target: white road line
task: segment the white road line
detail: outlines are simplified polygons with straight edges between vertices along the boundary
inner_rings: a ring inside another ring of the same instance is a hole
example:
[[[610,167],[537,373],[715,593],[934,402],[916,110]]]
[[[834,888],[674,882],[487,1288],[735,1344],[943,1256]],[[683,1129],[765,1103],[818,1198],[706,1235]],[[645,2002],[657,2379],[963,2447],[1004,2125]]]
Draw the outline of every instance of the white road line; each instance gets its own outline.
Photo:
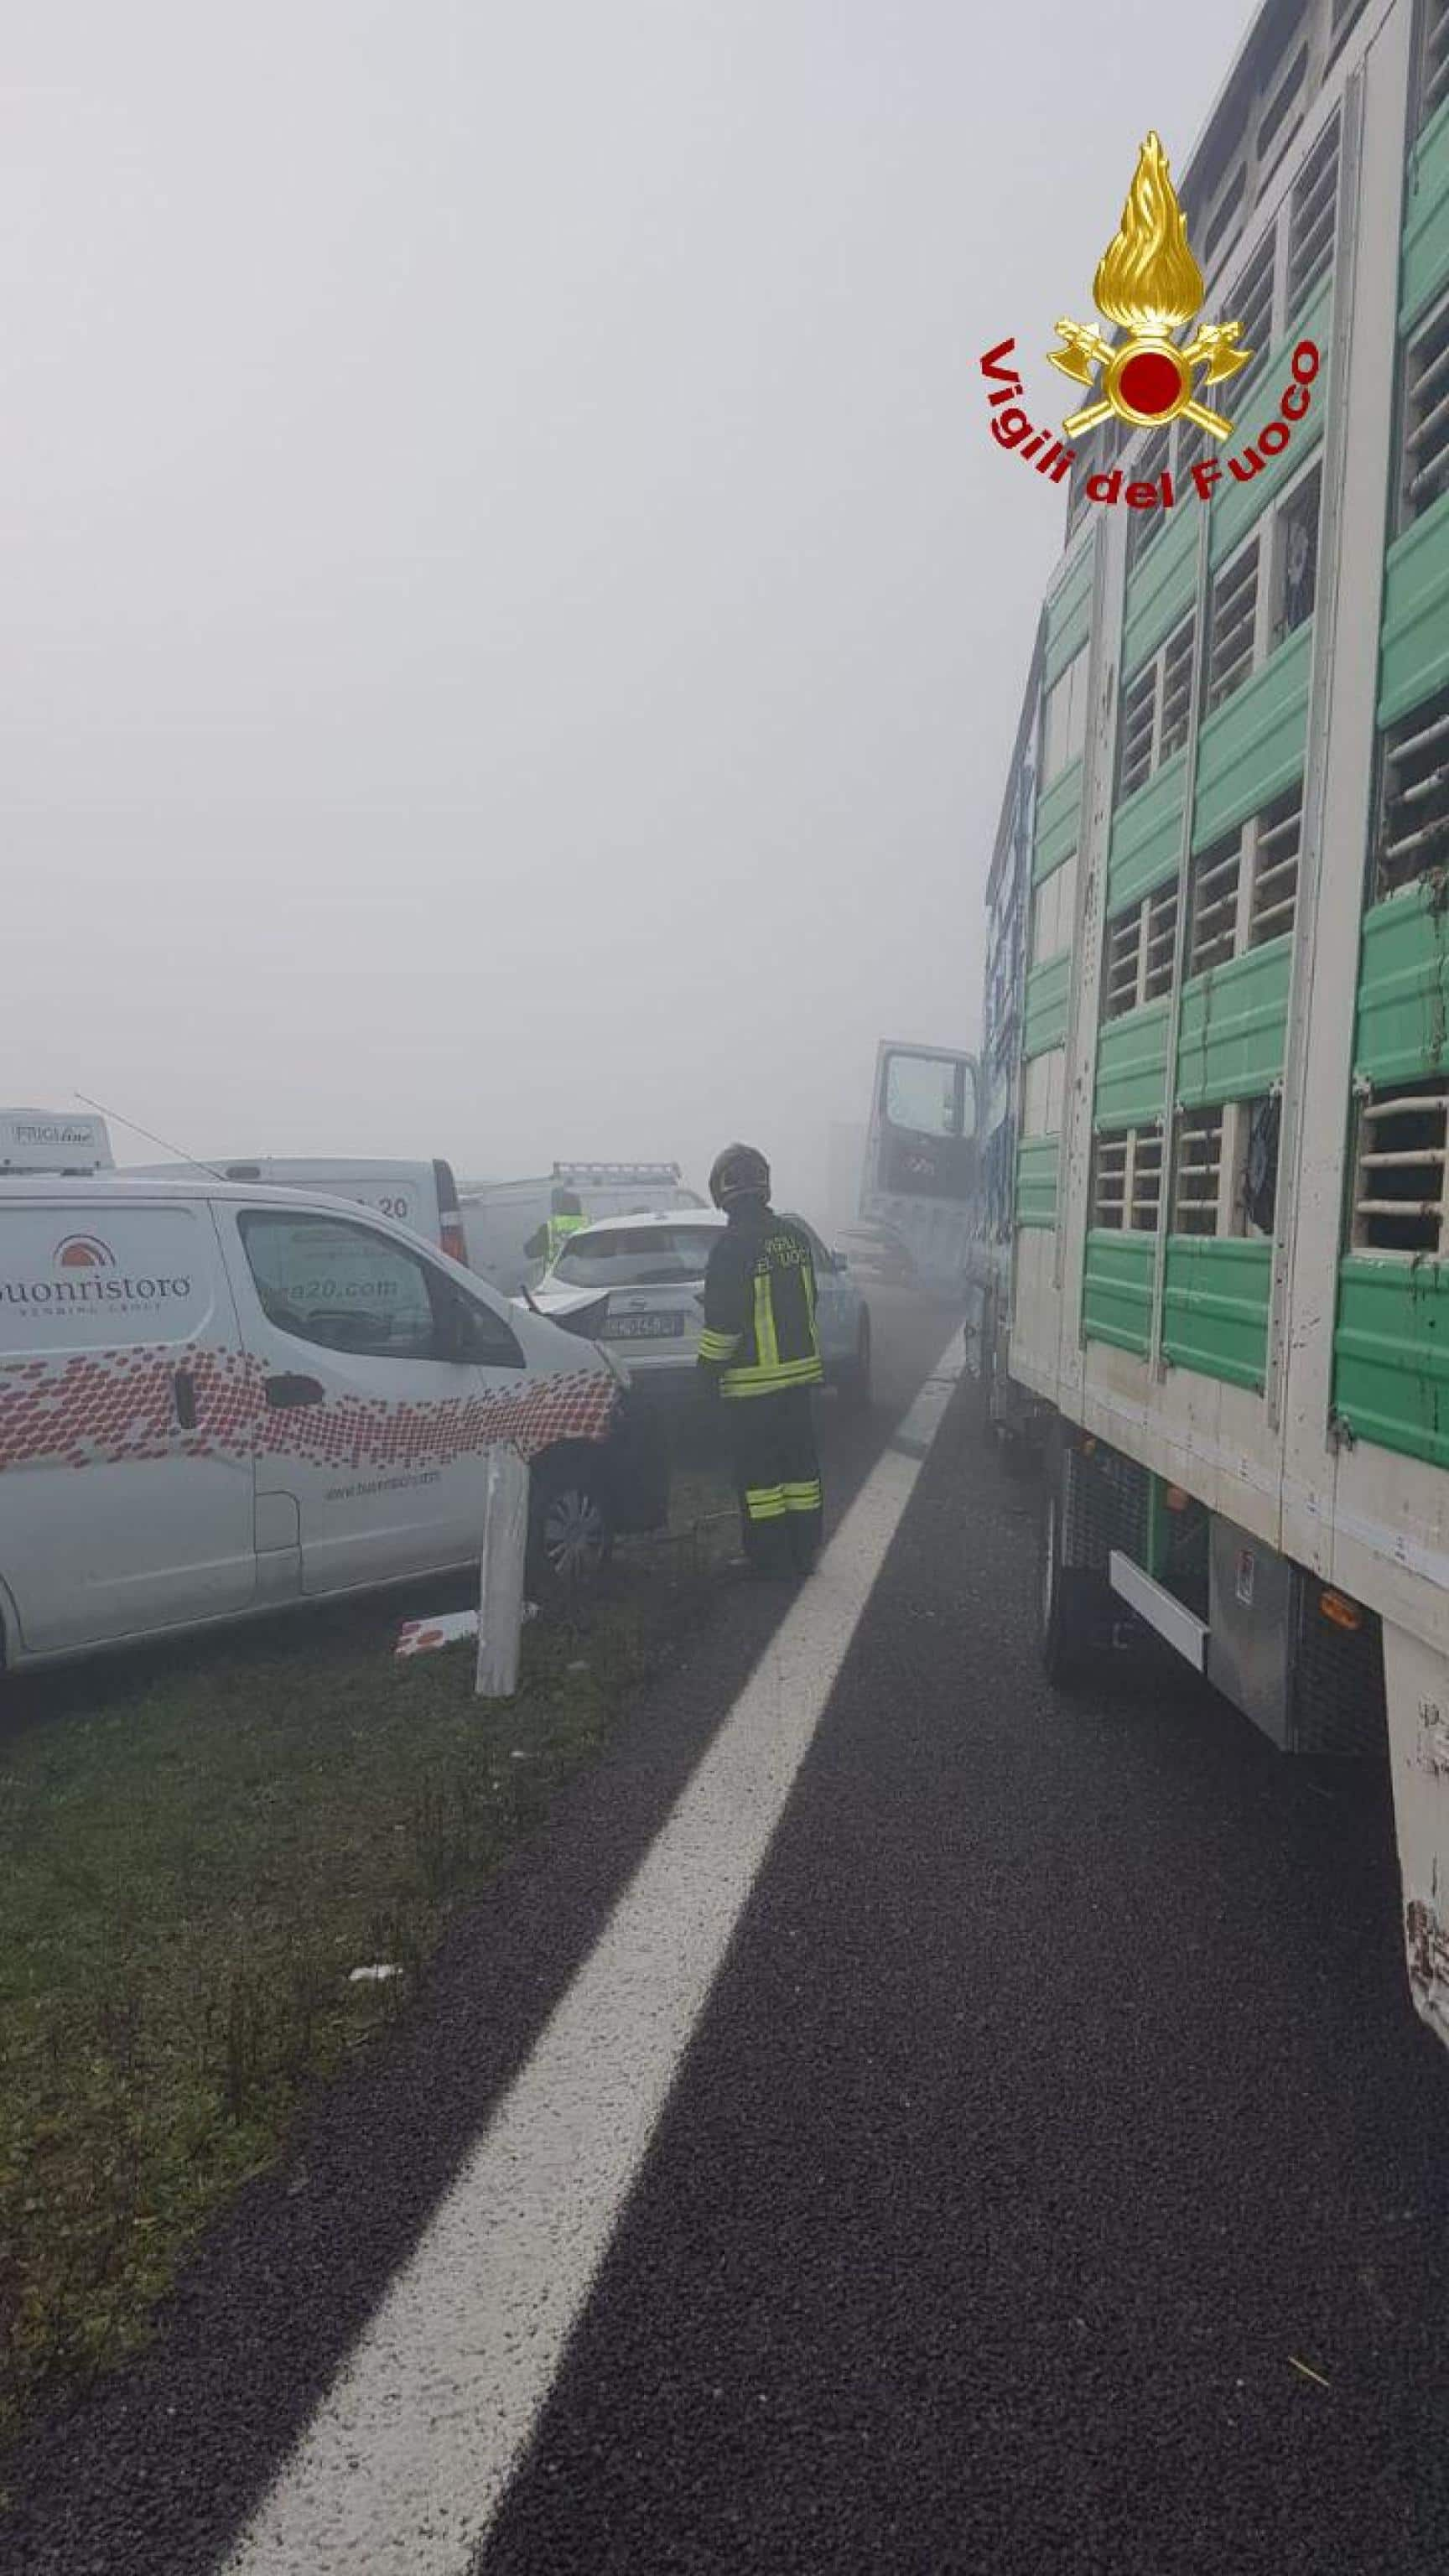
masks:
[[[228,2576],[465,2576],[543,2408],[805,1754],[956,1382],[948,1345],[770,1643],[531,2053],[228,2562]]]

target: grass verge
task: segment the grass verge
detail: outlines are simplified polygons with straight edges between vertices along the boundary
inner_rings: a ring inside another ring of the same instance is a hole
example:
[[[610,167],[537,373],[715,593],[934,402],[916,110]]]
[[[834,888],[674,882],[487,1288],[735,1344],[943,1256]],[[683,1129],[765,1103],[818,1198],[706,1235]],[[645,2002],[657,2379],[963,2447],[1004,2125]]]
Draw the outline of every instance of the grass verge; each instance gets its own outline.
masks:
[[[419,1604],[351,1606],[239,1633],[236,1641],[77,1669],[13,1688],[0,1713],[0,2449],[48,2393],[111,2364],[135,2346],[189,2241],[236,2187],[280,2155],[303,2088],[335,2070],[408,2004],[446,1918],[542,1816],[561,1782],[587,1759],[698,1607],[714,1539],[692,1492],[689,1521],[672,1542],[626,1552],[604,1594],[578,1619],[527,1627],[518,1695],[506,1704],[476,1701],[468,1646],[396,1663],[391,1644],[408,1607],[444,1607],[446,1585]],[[400,1979],[352,1985],[350,1971],[379,1963],[403,1969]]]

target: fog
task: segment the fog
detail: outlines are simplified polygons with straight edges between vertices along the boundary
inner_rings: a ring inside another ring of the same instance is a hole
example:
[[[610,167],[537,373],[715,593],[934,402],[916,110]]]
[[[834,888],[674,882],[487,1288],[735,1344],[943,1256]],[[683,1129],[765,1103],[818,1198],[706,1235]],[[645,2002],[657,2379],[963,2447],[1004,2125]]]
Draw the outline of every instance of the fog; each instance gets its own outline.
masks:
[[[1061,542],[1064,497],[991,443],[978,355],[1014,333],[1034,419],[1057,422],[1071,395],[1044,362],[1059,312],[1091,318],[1091,278],[1151,124],[1180,171],[1248,11],[1180,26],[1129,0],[984,13],[944,0],[256,0],[235,11],[143,0],[8,1],[0,12],[0,531],[0,783],[7,895],[0,1100],[66,1107],[80,1090],[190,1151],[447,1154],[460,1175],[502,1177],[567,1157],[678,1157],[698,1187],[720,1142],[744,1134],[773,1156],[780,1198],[820,1198],[830,1121],[863,1119],[878,1035],[969,1044],[980,1025],[980,900],[1041,590]],[[117,1124],[122,1158],[155,1154]]]

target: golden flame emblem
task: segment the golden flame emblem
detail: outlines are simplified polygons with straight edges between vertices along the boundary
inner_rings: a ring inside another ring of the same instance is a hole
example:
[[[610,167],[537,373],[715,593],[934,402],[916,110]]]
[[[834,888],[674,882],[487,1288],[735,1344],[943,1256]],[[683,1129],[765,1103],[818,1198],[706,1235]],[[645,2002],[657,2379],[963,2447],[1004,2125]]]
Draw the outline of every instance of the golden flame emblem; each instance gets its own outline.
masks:
[[[1127,336],[1113,344],[1094,327],[1063,320],[1056,326],[1063,347],[1049,353],[1051,362],[1076,383],[1092,386],[1097,368],[1102,370],[1100,397],[1065,419],[1064,428],[1075,437],[1113,414],[1134,426],[1164,426],[1182,413],[1218,439],[1230,435],[1233,423],[1194,396],[1194,368],[1203,366],[1205,386],[1224,381],[1247,363],[1255,352],[1237,347],[1241,323],[1202,325],[1188,345],[1180,349],[1173,336],[1195,317],[1205,297],[1205,281],[1187,240],[1186,225],[1158,134],[1150,132],[1144,141],[1119,228],[1098,265],[1093,284],[1093,298],[1101,314]]]

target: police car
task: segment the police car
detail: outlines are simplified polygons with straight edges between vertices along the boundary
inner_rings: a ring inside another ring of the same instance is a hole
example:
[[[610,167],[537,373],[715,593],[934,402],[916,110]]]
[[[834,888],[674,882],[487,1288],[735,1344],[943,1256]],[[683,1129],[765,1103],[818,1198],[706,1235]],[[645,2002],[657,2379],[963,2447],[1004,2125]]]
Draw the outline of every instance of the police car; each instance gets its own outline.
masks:
[[[660,1392],[692,1392],[703,1314],[704,1277],[710,1253],[727,1221],[722,1212],[694,1209],[607,1219],[573,1233],[530,1298],[535,1310],[556,1320],[572,1315],[582,1327],[583,1309],[596,1305],[599,1315],[588,1319],[588,1332],[627,1365],[630,1380]],[[811,1240],[817,1280],[817,1318],[826,1380],[855,1405],[869,1404],[871,1378],[871,1323],[869,1309],[842,1256],[829,1250],[805,1220],[796,1217]]]

